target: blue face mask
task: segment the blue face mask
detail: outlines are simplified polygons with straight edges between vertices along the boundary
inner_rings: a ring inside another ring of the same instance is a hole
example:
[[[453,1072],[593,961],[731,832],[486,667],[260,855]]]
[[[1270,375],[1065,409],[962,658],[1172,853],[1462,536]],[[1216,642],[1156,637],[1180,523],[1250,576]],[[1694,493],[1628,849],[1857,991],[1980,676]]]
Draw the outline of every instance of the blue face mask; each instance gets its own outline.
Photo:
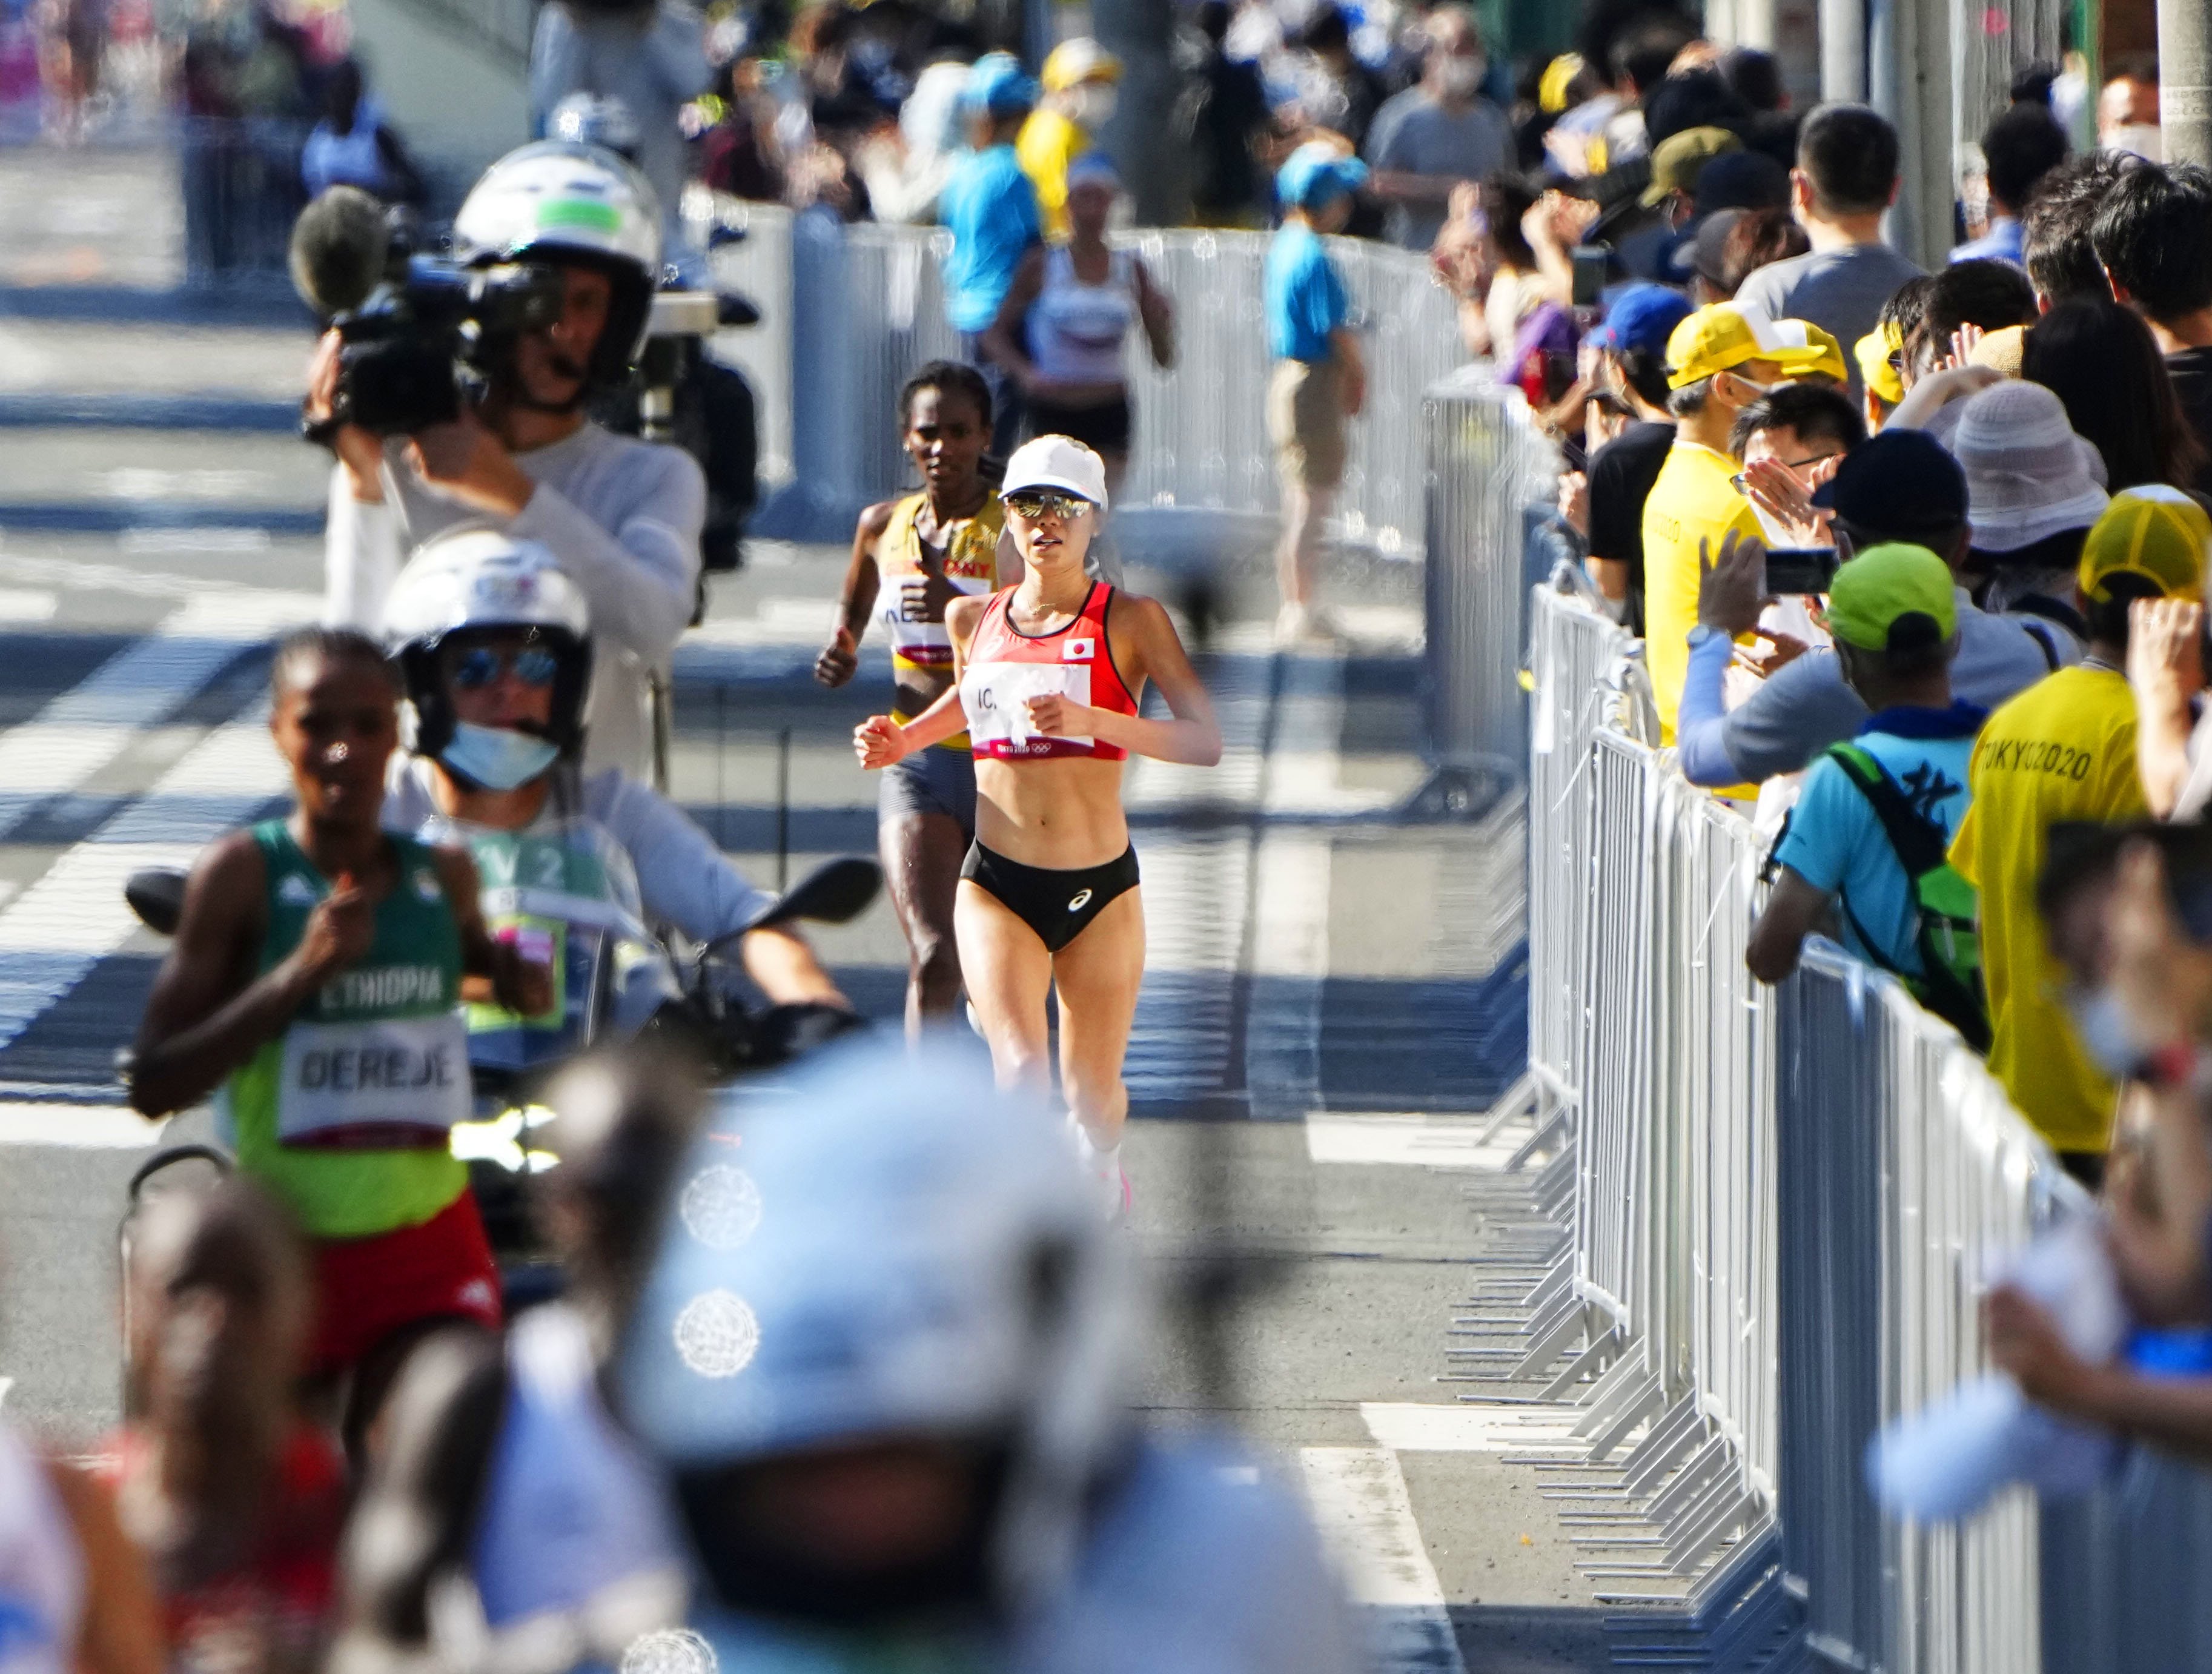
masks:
[[[452,739],[439,758],[447,767],[489,790],[512,791],[540,776],[552,766],[559,754],[556,745],[536,736],[508,729],[489,728],[458,721]]]

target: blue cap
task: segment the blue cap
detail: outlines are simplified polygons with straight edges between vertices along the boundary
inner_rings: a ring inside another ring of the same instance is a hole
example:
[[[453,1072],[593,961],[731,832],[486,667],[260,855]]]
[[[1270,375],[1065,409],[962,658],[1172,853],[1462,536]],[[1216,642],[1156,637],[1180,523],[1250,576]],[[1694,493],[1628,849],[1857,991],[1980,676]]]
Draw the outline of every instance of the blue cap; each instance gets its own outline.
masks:
[[[1327,142],[1310,142],[1294,149],[1276,176],[1276,189],[1280,202],[1286,207],[1306,209],[1318,208],[1340,195],[1358,190],[1370,178],[1367,166],[1357,158],[1346,155]]]
[[[1679,291],[1654,283],[1635,283],[1624,288],[1614,299],[1591,340],[1595,346],[1618,353],[1638,350],[1662,355],[1674,328],[1693,311],[1690,300]]]
[[[1011,53],[1000,52],[986,54],[976,61],[970,70],[961,95],[965,109],[995,118],[1012,116],[1033,109],[1038,99],[1038,86]]]

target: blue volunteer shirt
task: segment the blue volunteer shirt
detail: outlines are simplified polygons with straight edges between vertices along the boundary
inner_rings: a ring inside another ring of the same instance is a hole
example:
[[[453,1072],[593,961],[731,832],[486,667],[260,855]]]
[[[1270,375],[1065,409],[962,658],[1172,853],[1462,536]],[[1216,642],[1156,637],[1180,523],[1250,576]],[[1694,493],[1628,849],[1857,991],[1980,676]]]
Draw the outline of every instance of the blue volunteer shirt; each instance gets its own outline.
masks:
[[[952,235],[953,247],[943,268],[949,320],[957,331],[973,333],[986,331],[995,319],[1024,254],[1042,241],[1042,222],[1033,185],[1020,167],[1013,145],[1006,143],[969,155],[956,167],[939,199],[939,219]]]
[[[1319,364],[1332,358],[1331,333],[1344,324],[1349,312],[1349,301],[1340,278],[1318,237],[1308,225],[1288,221],[1277,232],[1269,246],[1264,267],[1264,303],[1271,353],[1276,357]]]
[[[1774,858],[1837,901],[1847,951],[1869,962],[1915,977],[1925,974],[1915,944],[1917,920],[1909,881],[1872,806],[1838,763],[1823,755],[1811,767]],[[1887,709],[1870,718],[1853,741],[1877,761],[1923,815],[1942,828],[1948,844],[1968,807],[1967,768],[1985,711],[1963,702],[1943,711],[1909,707]]]

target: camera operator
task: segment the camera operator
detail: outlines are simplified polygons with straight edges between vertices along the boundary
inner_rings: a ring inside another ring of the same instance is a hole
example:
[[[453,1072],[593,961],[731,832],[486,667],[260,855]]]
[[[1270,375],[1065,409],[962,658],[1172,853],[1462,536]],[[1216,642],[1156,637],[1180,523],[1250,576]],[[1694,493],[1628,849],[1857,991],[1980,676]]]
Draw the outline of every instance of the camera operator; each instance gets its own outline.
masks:
[[[364,338],[358,325],[327,333],[311,367],[305,412],[310,431],[337,452],[325,551],[328,621],[380,633],[386,596],[407,550],[461,523],[489,524],[547,547],[587,597],[601,649],[591,719],[589,763],[650,774],[652,681],[664,671],[696,603],[706,488],[699,465],[680,448],[615,435],[586,418],[587,397],[624,379],[642,343],[661,258],[660,209],[646,180],[623,159],[591,146],[540,141],[504,157],[474,186],[454,221],[455,258],[478,275],[488,300],[471,302],[476,326],[456,339],[455,353],[475,375],[465,397],[453,401],[435,374],[371,403],[348,367]],[[402,314],[383,344],[408,330]]]

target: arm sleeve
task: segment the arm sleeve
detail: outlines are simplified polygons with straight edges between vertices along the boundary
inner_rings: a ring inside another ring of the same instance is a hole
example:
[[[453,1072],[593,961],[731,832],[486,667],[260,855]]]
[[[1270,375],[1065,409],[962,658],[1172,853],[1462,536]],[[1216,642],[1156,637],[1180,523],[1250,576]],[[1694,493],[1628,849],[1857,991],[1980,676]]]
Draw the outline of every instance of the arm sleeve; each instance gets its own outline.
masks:
[[[662,476],[612,531],[605,529],[552,487],[541,483],[508,527],[512,536],[543,542],[588,597],[593,629],[658,668],[665,663],[694,610],[700,563],[699,538],[705,511],[704,480],[696,462],[672,446],[639,450],[641,461],[651,455]]]
[[[672,924],[695,940],[706,941],[742,925],[775,897],[752,885],[723,855],[705,832],[678,807],[644,785],[617,772],[610,775],[614,786],[596,816],[630,857],[637,876],[642,903],[651,921]]]
[[[1844,682],[1833,654],[1817,651],[1802,656],[1763,683],[1751,699],[1727,715],[1723,724],[1727,753],[1748,782],[1802,770],[1826,746],[1851,738],[1869,715],[1865,707]]]
[[[326,520],[325,622],[326,626],[356,628],[373,634],[380,628],[385,603],[400,567],[402,543],[398,511],[389,491],[382,502],[365,503],[354,499],[344,466],[333,464]]]
[[[1744,782],[1750,777],[1732,761],[1726,748],[1726,719],[1723,710],[1723,682],[1732,655],[1732,641],[1717,634],[1692,649],[1676,723],[1677,763],[1690,783],[1707,787],[1722,787]]]

